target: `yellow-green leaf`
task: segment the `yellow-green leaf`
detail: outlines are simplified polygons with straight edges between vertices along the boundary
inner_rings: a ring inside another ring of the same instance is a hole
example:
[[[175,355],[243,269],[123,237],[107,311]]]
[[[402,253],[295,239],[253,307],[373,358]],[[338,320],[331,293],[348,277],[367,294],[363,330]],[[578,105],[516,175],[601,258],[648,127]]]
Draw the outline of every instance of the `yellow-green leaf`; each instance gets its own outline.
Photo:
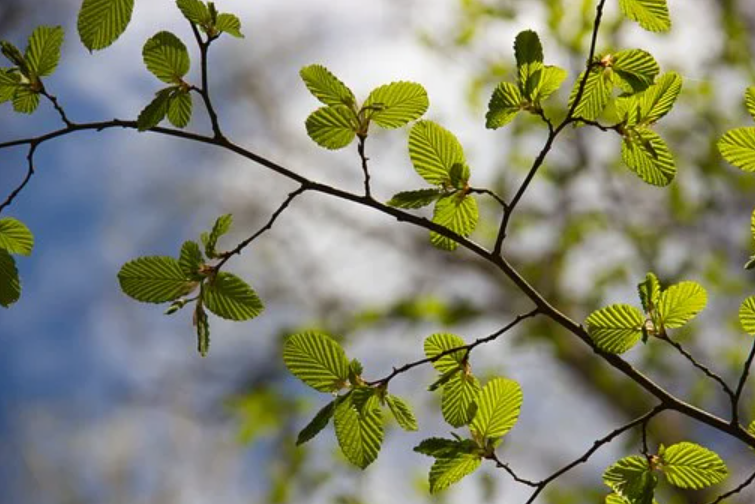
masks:
[[[311,139],[321,146],[328,149],[334,150],[343,148],[349,145],[355,137],[356,123],[353,111],[348,107],[344,105],[322,107],[316,110],[306,119],[306,130]]]
[[[160,303],[174,300],[189,293],[196,288],[197,284],[186,277],[177,260],[171,257],[163,256],[150,256],[136,259],[125,264],[118,274],[120,285],[124,293],[136,300],[151,303]]]
[[[640,339],[642,335],[642,329],[645,319],[642,313],[633,306],[625,304],[615,304],[600,309],[594,312],[586,319],[587,331],[596,346],[606,352],[620,354],[632,348]]]
[[[160,80],[169,84],[182,84],[182,79],[188,72],[190,68],[190,61],[187,48],[177,36],[168,31],[161,31],[156,34],[145,43],[142,52],[144,63],[148,70]]]
[[[61,48],[64,38],[64,31],[62,27],[41,26],[36,28],[30,37],[25,56],[28,67],[32,74],[41,77],[51,75],[57,67],[61,54]]]
[[[7,307],[14,303],[20,298],[21,290],[21,286],[17,269],[13,257],[6,251],[0,248],[0,306]]]
[[[80,38],[85,47],[91,51],[105,48],[112,44],[125,30],[128,25],[132,15],[135,0],[84,0],[78,18],[77,27]]]
[[[203,295],[204,302],[208,310],[216,315],[229,320],[240,321],[255,318],[264,311],[264,305],[252,288],[240,278],[233,274],[226,272],[219,272],[205,284]]]
[[[464,237],[468,237],[475,229],[477,225],[479,214],[477,203],[474,197],[470,195],[464,196],[462,192],[440,198],[436,203],[433,218],[433,222],[445,227]],[[455,250],[459,246],[457,241],[434,232],[430,232],[431,243],[436,247],[444,250],[451,251]]]
[[[705,308],[707,301],[707,294],[704,288],[700,284],[690,281],[685,281],[674,285],[663,291],[660,296],[658,303],[658,312],[660,321],[665,328],[677,328],[683,326]]]
[[[0,218],[0,249],[4,249],[9,253],[27,256],[31,254],[34,244],[34,236],[25,224],[14,218],[7,217],[5,218]]]
[[[348,370],[349,362],[342,347],[332,338],[326,334],[312,331],[291,335],[283,346],[283,360],[290,372],[306,384],[319,391],[328,393],[337,391],[344,387],[348,379]]]
[[[429,103],[426,90],[420,84],[400,81],[381,86],[371,92],[361,110],[367,111],[367,117],[373,122],[384,128],[397,128],[405,125],[409,122],[420,118],[427,110]]]
[[[486,384],[477,397],[477,410],[470,426],[471,430],[484,439],[493,439],[501,437],[508,433],[518,420],[523,398],[522,390],[518,383],[512,380],[503,378],[494,378]]]
[[[755,172],[755,127],[744,127],[732,129],[726,132],[717,144],[719,151],[726,161],[746,172]]]

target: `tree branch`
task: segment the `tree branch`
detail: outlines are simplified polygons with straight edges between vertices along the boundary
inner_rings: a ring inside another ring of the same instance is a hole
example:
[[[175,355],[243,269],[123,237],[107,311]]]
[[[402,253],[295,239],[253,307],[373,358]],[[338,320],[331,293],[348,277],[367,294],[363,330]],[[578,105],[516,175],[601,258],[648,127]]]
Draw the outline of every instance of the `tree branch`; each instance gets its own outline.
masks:
[[[32,142],[29,146],[29,150],[27,154],[27,169],[25,177],[23,178],[21,182],[0,205],[0,215],[6,207],[11,205],[16,198],[29,182],[32,176],[35,172],[33,157],[35,151],[38,144]]]
[[[666,342],[672,346],[682,355],[695,367],[703,372],[708,377],[720,384],[725,393],[729,396],[733,402],[735,398],[735,393],[723,379],[717,374],[699,362],[687,351],[683,348],[681,344],[673,340],[667,334],[662,334],[657,337]]]
[[[361,165],[364,176],[365,197],[372,200],[370,185],[370,175],[368,167],[368,159],[365,154],[365,150],[366,136],[358,135],[358,151],[361,161]]]
[[[217,139],[223,139],[224,137],[220,128],[218,117],[210,98],[208,72],[208,54],[209,46],[216,37],[208,37],[207,41],[203,40],[198,28],[195,24],[190,22],[191,28],[200,49],[201,81],[202,81],[201,88],[194,87],[190,88],[198,92],[202,98],[209,116],[214,136]]]
[[[752,365],[753,360],[755,357],[755,341],[753,341],[750,352],[746,361],[735,392],[732,397],[732,423],[736,425],[739,423],[739,402]]]

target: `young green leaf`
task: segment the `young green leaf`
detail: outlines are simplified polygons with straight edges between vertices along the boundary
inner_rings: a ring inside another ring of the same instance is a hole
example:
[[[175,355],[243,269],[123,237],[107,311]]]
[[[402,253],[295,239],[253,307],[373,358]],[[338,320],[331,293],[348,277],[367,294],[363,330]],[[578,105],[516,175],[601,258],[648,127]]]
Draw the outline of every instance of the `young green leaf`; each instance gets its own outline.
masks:
[[[188,278],[196,280],[201,280],[201,275],[199,275],[199,268],[204,264],[204,259],[199,246],[195,241],[187,241],[183,243],[180,253],[179,260],[179,265],[184,275]]]
[[[717,144],[719,151],[726,161],[735,166],[747,172],[755,172],[755,127],[743,127],[733,129],[726,132]]]
[[[228,272],[220,272],[205,284],[204,295],[204,302],[208,310],[225,319],[237,321],[247,320],[257,317],[264,309],[264,305],[252,288],[240,278]]]
[[[0,306],[7,307],[16,302],[20,298],[21,290],[21,286],[14,258],[4,249],[0,249]]]
[[[409,154],[414,167],[418,174],[431,185],[447,185],[450,181],[449,173],[454,164],[465,162],[463,149],[457,138],[449,131],[436,123],[429,121],[423,120],[415,123],[411,130],[409,138]]]
[[[227,33],[232,36],[238,38],[244,38],[244,36],[241,32],[241,23],[238,17],[229,13],[220,13],[217,17],[215,24],[215,29],[223,33]]]
[[[34,244],[34,239],[33,235],[26,225],[14,218],[6,217],[8,218],[0,218],[0,249],[5,249],[8,253],[28,256],[31,254]]]
[[[210,337],[210,330],[208,317],[206,312],[203,307],[202,303],[198,302],[195,307],[193,320],[196,328],[198,341],[198,351],[203,358],[209,353]]]
[[[339,399],[335,407],[334,421],[336,436],[342,451],[348,460],[359,468],[364,469],[377,458],[384,436],[382,417],[380,409],[365,407],[360,414],[352,402],[351,393]]]
[[[465,163],[455,163],[449,172],[449,177],[450,185],[455,188],[460,190],[464,190],[467,188],[469,179],[471,175],[470,167]]]
[[[356,135],[356,127],[354,112],[348,107],[343,105],[321,107],[310,114],[305,123],[307,132],[311,139],[322,147],[332,150],[340,149],[349,145],[354,139]]]
[[[381,86],[373,90],[368,97],[362,108],[367,114],[368,119],[384,128],[397,128],[405,125],[411,121],[419,119],[427,110],[429,103],[426,90],[418,83],[400,81]]]
[[[167,113],[173,88],[166,88],[157,92],[154,99],[141,111],[137,119],[138,131],[145,131],[158,125],[164,118]]]
[[[0,50],[5,57],[19,69],[17,70],[27,78],[27,79],[31,77],[29,70],[28,65],[24,56],[16,46],[10,42],[3,40],[0,43]]]
[[[187,20],[191,22],[205,27],[211,23],[211,18],[209,10],[206,4],[199,0],[177,0],[177,6]]]
[[[333,400],[318,411],[314,418],[300,431],[297,437],[296,445],[298,446],[303,444],[312,439],[327,426],[331,418],[334,414],[336,400]]]
[[[656,83],[643,92],[639,100],[641,120],[643,124],[652,124],[656,122],[668,113],[672,108],[682,88],[682,79],[680,75],[675,72],[668,72],[661,76]]]
[[[573,112],[573,116],[590,120],[596,120],[602,113],[611,98],[613,88],[612,71],[598,67],[590,70],[585,85],[583,93],[579,102]],[[568,105],[571,108],[577,97],[580,85],[584,75],[584,71],[576,81],[569,98]]]
[[[331,73],[328,69],[321,65],[310,65],[300,69],[300,75],[309,91],[319,100],[326,105],[333,106],[343,105],[351,109],[356,104],[356,100],[352,91],[342,82]]]
[[[642,329],[645,319],[642,313],[635,307],[625,304],[615,304],[600,309],[594,312],[586,319],[587,331],[596,346],[606,352],[620,354],[629,350],[638,342],[642,335]]]
[[[472,440],[467,439],[463,440],[454,440],[434,437],[432,438],[424,439],[420,444],[414,447],[412,451],[436,458],[452,458],[461,454],[470,454],[479,452],[479,446]]]
[[[424,351],[425,355],[428,359],[432,359],[444,352],[457,348],[464,347],[466,344],[464,340],[458,336],[446,333],[435,333],[424,340]],[[433,367],[441,373],[445,373],[451,370],[459,369],[466,354],[466,350],[463,349],[443,356],[432,362]]]
[[[699,445],[689,442],[681,442],[660,450],[661,463],[659,467],[664,474],[669,483],[680,488],[698,490],[722,482],[728,477],[728,470],[725,464],[718,454]]]
[[[625,93],[635,93],[643,91],[652,85],[660,70],[659,65],[650,53],[639,49],[629,49],[620,51],[610,55],[610,61],[611,69],[618,78],[617,83]]]
[[[348,379],[348,370],[349,362],[342,347],[331,337],[323,333],[310,331],[293,335],[288,338],[283,349],[283,360],[290,372],[306,384],[318,391],[329,393],[337,391],[344,387]]]
[[[41,26],[36,28],[30,37],[25,56],[30,72],[37,77],[42,77],[51,75],[57,67],[61,54],[61,48],[64,38],[64,31],[62,27]]]
[[[748,334],[755,336],[755,296],[750,296],[743,301],[739,310],[739,321],[744,331]]]
[[[671,26],[671,21],[666,0],[619,0],[620,9],[624,16],[636,22],[647,31],[658,32],[668,31]]]
[[[646,279],[638,285],[638,292],[644,311],[649,314],[657,309],[661,291],[660,284],[656,275],[651,272],[646,274]]]
[[[197,283],[188,279],[181,269],[178,261],[171,257],[163,256],[149,256],[136,259],[125,264],[117,275],[123,292],[134,299],[142,302],[157,303],[172,301],[193,291],[196,287]]]
[[[217,218],[210,233],[201,237],[205,248],[205,254],[209,257],[214,259],[217,255],[216,246],[219,239],[229,231],[232,225],[233,219],[232,214],[225,214]]]
[[[463,237],[468,237],[475,229],[477,225],[479,214],[477,203],[473,196],[458,193],[445,196],[438,200],[435,206],[433,218],[433,222],[445,227]],[[430,235],[431,243],[436,247],[443,250],[452,251],[458,247],[458,243],[452,239],[431,231]]]
[[[536,104],[546,99],[560,88],[567,76],[567,71],[559,67],[547,65],[542,68],[535,76],[537,84],[533,91],[532,99]]]
[[[657,482],[657,477],[650,468],[646,457],[637,455],[622,458],[606,470],[603,475],[603,480],[605,484],[631,504],[652,504],[654,492]]]
[[[434,202],[442,196],[445,193],[439,189],[431,188],[429,189],[424,189],[402,192],[395,194],[386,204],[397,208],[412,209],[417,209],[429,205]]]
[[[190,68],[190,60],[187,48],[177,36],[168,31],[161,31],[156,34],[145,43],[142,52],[144,64],[150,72],[163,82],[170,84],[179,84],[183,82],[182,78],[187,74]]]
[[[84,0],[78,17],[77,28],[82,44],[90,51],[99,50],[109,46],[124,32],[130,21],[134,5],[134,0]]]
[[[21,84],[21,77],[19,71],[16,69],[0,69],[0,103],[3,103],[12,100]]]
[[[407,431],[416,431],[418,427],[417,421],[409,404],[398,396],[387,394],[385,398],[386,403],[400,427]]]
[[[704,288],[700,284],[690,281],[686,281],[673,285],[662,292],[658,304],[658,311],[662,325],[666,328],[677,328],[683,326],[705,308],[707,301],[707,294]]]
[[[437,458],[430,470],[429,477],[430,493],[437,493],[447,488],[475,471],[481,465],[481,457],[475,454],[462,453],[448,458]]]
[[[522,390],[518,383],[510,379],[496,378],[488,382],[477,397],[477,411],[470,426],[471,430],[484,439],[493,439],[502,437],[511,430],[518,420],[523,398]]]
[[[459,427],[469,424],[475,416],[476,405],[476,401],[480,391],[480,384],[476,377],[461,370],[452,376],[450,380],[443,385],[443,389],[441,403],[441,410],[445,421],[454,427]]]
[[[531,30],[527,30],[519,33],[515,39],[514,48],[518,71],[518,89],[526,99],[531,100],[539,78],[534,76],[540,73],[543,67],[543,50],[537,33]]]
[[[745,93],[745,105],[748,112],[755,121],[755,85],[747,89]]]
[[[502,82],[495,88],[488,105],[488,111],[486,115],[486,128],[491,129],[497,129],[504,126],[513,120],[517,113],[523,109],[525,101],[519,88],[514,84],[507,82]]]
[[[167,114],[168,119],[175,127],[180,128],[186,127],[191,119],[193,106],[192,97],[188,91],[183,91],[179,89],[172,94],[168,103]]]
[[[672,182],[676,174],[676,168],[673,156],[663,139],[651,129],[639,127],[628,130],[622,142],[622,158],[625,164],[644,181],[649,184],[657,186],[666,186]]]
[[[14,110],[17,112],[27,114],[32,114],[38,108],[40,100],[39,93],[35,91],[28,85],[22,85],[17,88],[12,101]]]

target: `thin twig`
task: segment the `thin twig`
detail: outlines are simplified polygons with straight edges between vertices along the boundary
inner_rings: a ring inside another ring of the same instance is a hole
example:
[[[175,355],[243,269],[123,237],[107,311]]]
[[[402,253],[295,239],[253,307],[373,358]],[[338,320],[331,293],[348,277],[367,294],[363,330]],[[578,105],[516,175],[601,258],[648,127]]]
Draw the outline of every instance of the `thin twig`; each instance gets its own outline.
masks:
[[[482,194],[490,196],[494,199],[500,204],[504,211],[508,211],[509,205],[498,195],[494,192],[488,189],[471,187],[467,189],[467,193],[474,194]]]
[[[732,397],[732,423],[736,425],[739,423],[739,402],[746,382],[750,371],[753,360],[755,357],[755,341],[753,341],[750,352],[746,361],[735,392]]]
[[[582,123],[586,125],[592,126],[604,132],[608,132],[612,131],[620,133],[622,125],[621,123],[608,126],[602,124],[597,121],[590,120],[580,117],[573,117],[572,121],[576,123]]]
[[[64,110],[60,104],[55,96],[48,93],[44,87],[41,88],[40,94],[48,99],[52,104],[55,109],[58,113],[62,121],[69,127],[73,125],[73,122],[69,120]]]
[[[365,154],[365,150],[366,136],[358,135],[358,151],[361,161],[361,165],[364,176],[364,181],[365,197],[372,200],[370,185],[370,175],[368,167],[368,162],[369,158]]]
[[[721,385],[721,386],[724,391],[730,398],[733,401],[735,397],[735,393],[723,379],[719,375],[712,371],[704,365],[700,363],[687,351],[683,348],[681,344],[673,340],[667,334],[660,334],[658,337],[672,346],[682,355],[695,367],[703,372],[707,376]]]
[[[0,205],[0,215],[3,210],[11,205],[16,198],[27,185],[35,172],[33,157],[38,143],[31,143],[27,155],[27,169],[25,177],[23,178],[21,182]]]
[[[191,28],[200,49],[201,81],[202,81],[201,88],[193,86],[191,88],[198,92],[202,98],[210,119],[214,136],[217,139],[223,139],[224,137],[220,128],[218,117],[210,98],[208,71],[208,51],[211,43],[216,37],[208,37],[206,41],[203,40],[198,28],[195,24],[190,22]]]
[[[529,480],[519,477],[511,467],[507,464],[501,461],[495,453],[491,453],[487,458],[494,461],[496,463],[496,467],[503,469],[517,482],[531,487],[538,487],[541,483]]]
[[[735,488],[719,496],[713,501],[709,504],[718,504],[735,494],[739,493],[755,481],[755,472],[753,472],[745,481]]]

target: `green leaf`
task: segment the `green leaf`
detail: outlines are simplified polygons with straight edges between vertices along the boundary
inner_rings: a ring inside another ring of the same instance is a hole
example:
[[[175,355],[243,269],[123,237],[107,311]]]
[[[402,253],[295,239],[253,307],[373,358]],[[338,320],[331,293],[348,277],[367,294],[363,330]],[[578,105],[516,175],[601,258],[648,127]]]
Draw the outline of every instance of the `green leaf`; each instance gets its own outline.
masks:
[[[626,93],[635,93],[643,91],[652,85],[660,70],[659,65],[651,54],[643,50],[637,49],[621,50],[610,56],[610,68],[619,79],[617,83]]]
[[[34,239],[33,235],[26,225],[14,218],[6,217],[8,218],[0,218],[0,249],[4,249],[11,254],[18,254],[28,256],[31,254],[34,244]]]
[[[187,48],[177,36],[168,31],[161,31],[156,34],[145,43],[142,52],[144,64],[150,72],[163,82],[170,84],[179,84],[183,82],[182,78],[187,74],[190,68],[190,61]]]
[[[464,340],[458,336],[447,333],[435,333],[424,340],[424,351],[425,355],[428,359],[432,359],[444,352],[457,348],[464,347],[466,344]],[[460,369],[467,350],[463,349],[444,356],[432,362],[433,367],[442,374],[452,370]]]
[[[160,303],[174,300],[189,293],[195,289],[197,284],[186,277],[177,260],[171,257],[163,256],[149,256],[136,259],[125,264],[118,274],[120,285],[124,293],[136,300],[151,303]]]
[[[461,454],[468,454],[479,453],[479,446],[472,440],[467,439],[463,440],[454,440],[434,437],[432,438],[424,439],[420,444],[414,447],[412,451],[436,458],[452,458]]]
[[[630,130],[626,133],[622,142],[622,158],[626,165],[644,181],[649,184],[657,186],[666,186],[672,182],[676,173],[676,168],[673,156],[663,139],[655,132],[647,128],[639,127]]]
[[[661,463],[659,467],[664,474],[669,483],[680,488],[698,490],[722,482],[728,477],[728,470],[725,464],[718,454],[699,445],[689,442],[682,442],[660,450]]]
[[[397,128],[405,125],[411,121],[417,120],[426,112],[429,105],[427,93],[423,86],[417,83],[400,81],[378,87],[371,92],[361,110],[369,111],[367,117],[372,121],[384,128]]]
[[[124,32],[130,21],[134,5],[134,0],[84,0],[78,16],[77,28],[82,43],[89,51],[98,50],[108,47]]]
[[[477,225],[479,214],[477,203],[473,196],[458,193],[443,197],[436,202],[433,218],[433,222],[447,228],[461,236],[468,237],[475,229]],[[449,251],[453,251],[458,247],[458,243],[454,239],[448,238],[432,231],[430,234],[431,243],[437,248]]]
[[[497,129],[504,126],[513,120],[517,113],[522,110],[524,99],[518,87],[512,83],[506,82],[501,82],[494,91],[488,105],[488,111],[486,115],[486,128],[491,129]]]
[[[382,417],[380,409],[365,407],[362,412],[358,412],[349,394],[338,401],[335,409],[334,420],[336,436],[342,451],[348,460],[359,468],[364,469],[377,458],[384,436]]]
[[[637,455],[623,458],[608,468],[603,475],[603,482],[630,504],[652,504],[654,491],[657,484],[657,477],[651,470],[645,457]]]
[[[3,103],[12,100],[21,84],[21,76],[17,69],[0,69],[0,103]]]
[[[755,127],[743,127],[730,130],[726,132],[717,144],[719,151],[726,161],[735,166],[747,172],[755,172]]]
[[[646,279],[638,285],[638,292],[644,311],[648,314],[657,310],[661,291],[660,284],[656,275],[651,272],[646,274]]]
[[[204,263],[204,259],[199,246],[195,241],[187,241],[183,243],[180,253],[179,260],[179,265],[184,275],[188,278],[199,280],[203,277],[199,273],[200,268]]]
[[[30,37],[25,57],[29,69],[34,76],[41,77],[51,75],[57,67],[61,54],[61,48],[64,38],[64,31],[62,27],[41,26],[36,28]]]
[[[219,32],[227,33],[237,38],[244,38],[244,36],[241,32],[241,23],[238,17],[229,13],[222,13],[217,16],[215,27]]]
[[[203,307],[202,303],[198,302],[195,308],[193,319],[193,321],[197,331],[198,345],[198,351],[202,357],[205,357],[209,351],[210,339],[210,328],[207,314]]]
[[[642,329],[645,319],[642,313],[635,307],[625,304],[614,304],[600,309],[594,312],[586,319],[587,331],[596,346],[606,352],[620,354],[630,349],[638,342],[642,335]]]
[[[306,129],[308,134],[312,140],[322,147],[332,150],[340,149],[349,145],[355,137],[356,126],[354,112],[348,107],[344,105],[330,106],[322,107],[314,111],[306,120]]]
[[[683,326],[705,308],[707,301],[707,294],[704,288],[700,284],[690,281],[686,281],[673,285],[662,292],[658,304],[658,310],[660,321],[665,328],[677,328]]]
[[[488,382],[477,397],[477,411],[470,426],[471,430],[484,439],[493,439],[502,437],[511,430],[518,420],[523,398],[522,390],[518,383],[510,379],[496,378]]]
[[[216,246],[219,239],[229,231],[232,225],[233,219],[232,214],[225,214],[217,218],[209,235],[206,235],[206,241],[203,237],[203,243],[205,247],[205,254],[209,257],[214,259],[217,255]]]
[[[469,424],[475,415],[477,397],[480,391],[480,384],[476,377],[467,373],[463,370],[459,370],[447,383],[444,384],[441,402],[441,410],[445,421],[454,427],[459,427]]]
[[[532,101],[533,93],[537,85],[536,81],[540,78],[534,76],[543,69],[543,50],[537,33],[531,30],[527,30],[519,33],[515,39],[514,48],[518,71],[518,89],[525,98]]]
[[[225,319],[237,321],[249,320],[258,316],[264,309],[264,305],[252,288],[240,278],[233,274],[226,272],[219,272],[205,284],[204,301],[207,309],[216,315]]]
[[[447,488],[475,471],[481,465],[481,456],[473,454],[460,454],[450,458],[437,458],[430,470],[429,476],[430,490],[431,493],[437,493]]]
[[[668,113],[672,108],[682,88],[682,79],[680,75],[675,72],[668,72],[659,78],[656,83],[643,92],[639,101],[641,110],[640,115],[643,124],[652,124],[656,122]]]
[[[412,209],[420,208],[428,205],[434,202],[444,194],[443,190],[431,188],[429,189],[424,189],[402,192],[395,194],[386,204],[397,208]]]
[[[300,69],[300,75],[309,91],[319,100],[326,105],[335,106],[344,105],[350,108],[355,106],[356,100],[352,91],[342,82],[331,73],[328,69],[321,65],[310,65]]]
[[[469,167],[466,163],[455,163],[449,172],[449,180],[452,187],[461,190],[465,190],[467,187],[469,179],[471,175],[471,171]]]
[[[158,125],[164,118],[167,113],[171,94],[174,88],[167,88],[159,91],[155,94],[155,98],[141,111],[137,119],[138,131],[145,131]]]
[[[591,69],[586,81],[583,94],[573,113],[574,117],[583,118],[589,120],[596,120],[602,113],[609,101],[613,90],[612,71],[598,66],[597,68]],[[580,85],[584,75],[584,71],[575,83],[570,96],[568,104],[569,108],[571,108],[577,96]]]
[[[28,65],[23,54],[21,52],[14,44],[4,40],[0,42],[0,49],[2,53],[9,61],[13,63],[24,76],[30,77]]]
[[[22,85],[17,88],[13,99],[13,107],[16,112],[30,114],[34,112],[38,107],[40,100],[38,92],[32,90],[30,86],[26,85]]]
[[[349,362],[342,347],[331,337],[323,333],[310,331],[290,336],[284,345],[283,352],[283,359],[289,371],[306,384],[319,391],[328,393],[337,391],[344,387],[348,379],[348,370]]]
[[[4,249],[0,249],[0,306],[7,307],[16,302],[20,298],[21,290],[21,286],[14,258]]]
[[[556,66],[544,66],[540,71],[536,73],[534,77],[537,83],[532,95],[532,99],[536,104],[546,99],[560,88],[567,76],[567,71]]]
[[[447,185],[450,181],[450,171],[454,164],[465,162],[463,149],[457,138],[449,131],[434,122],[423,120],[415,123],[411,130],[409,138],[409,152],[414,168],[420,176],[432,185]]]
[[[668,31],[671,26],[671,21],[666,0],[619,0],[621,12],[628,18],[639,23],[640,26],[646,30],[656,32]]]
[[[191,22],[200,25],[209,25],[211,22],[211,18],[209,10],[206,4],[199,0],[177,0],[176,4],[186,19]]]
[[[168,101],[167,114],[168,119],[176,128],[183,128],[187,126],[191,118],[193,105],[191,94],[187,91],[177,90],[172,95]]]
[[[299,432],[296,443],[297,446],[304,444],[313,438],[327,426],[331,418],[334,414],[336,401],[334,400],[329,403],[321,409],[318,412],[312,420]]]
[[[750,296],[743,301],[739,310],[739,320],[742,327],[746,333],[755,336],[755,296]]]
[[[349,380],[352,382],[357,382],[356,377],[361,377],[364,371],[362,363],[357,359],[352,359],[349,363]],[[353,379],[352,377],[353,374]]]
[[[400,397],[389,394],[384,397],[389,408],[400,427],[407,431],[414,431],[418,430],[418,424],[410,405]]]
[[[755,85],[747,89],[745,93],[745,105],[748,112],[755,121]]]

